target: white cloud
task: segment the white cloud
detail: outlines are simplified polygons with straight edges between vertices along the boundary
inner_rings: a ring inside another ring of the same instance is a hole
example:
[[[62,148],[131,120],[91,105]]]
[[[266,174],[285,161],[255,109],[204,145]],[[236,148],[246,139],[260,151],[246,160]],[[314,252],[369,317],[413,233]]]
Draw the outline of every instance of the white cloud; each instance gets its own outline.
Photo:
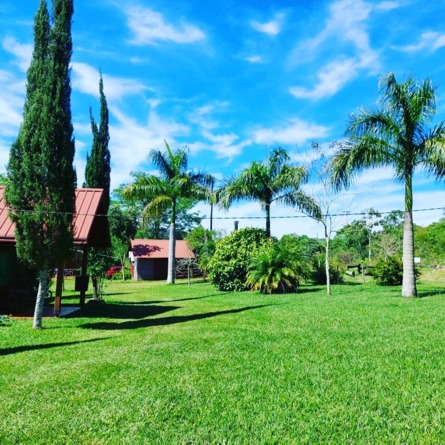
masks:
[[[312,89],[308,89],[298,86],[292,87],[288,90],[295,98],[305,98],[317,100],[326,97],[330,97],[336,93],[346,84],[356,76],[359,68],[359,63],[354,59],[347,59],[345,60],[335,61],[322,68],[317,74],[318,84]]]
[[[232,132],[215,132],[221,127],[220,123],[213,118],[212,114],[228,107],[227,102],[217,102],[217,103],[205,105],[194,110],[188,117],[188,121],[198,127],[198,131],[203,140],[189,144],[192,152],[196,152],[206,150],[214,152],[218,158],[226,159],[230,161],[235,157],[241,154],[243,148],[251,144],[251,141],[247,139],[241,142],[239,136]]]
[[[425,49],[433,52],[445,46],[445,34],[436,32],[426,32],[422,34],[418,43],[399,47],[394,46],[393,48],[404,52],[417,52]]]
[[[271,128],[261,128],[254,131],[253,130],[252,139],[255,143],[262,144],[299,144],[303,145],[309,141],[324,138],[328,136],[330,130],[328,127],[303,121],[295,118],[296,119],[290,119],[287,124],[279,127]]]
[[[12,54],[16,57],[16,65],[25,73],[29,67],[32,58],[33,46],[29,44],[22,44],[17,41],[14,37],[9,36],[4,38],[2,44],[3,48],[8,52]]]
[[[385,11],[387,11],[399,8],[401,6],[399,2],[395,1],[383,1],[379,3],[378,2],[375,6],[375,9]]]
[[[251,21],[251,26],[256,30],[263,33],[273,36],[278,35],[281,31],[282,23],[284,18],[284,14],[280,13],[276,14],[273,20],[266,22],[261,22],[254,20]]]
[[[25,88],[26,88],[24,79],[17,77],[8,71],[0,69],[0,89],[1,93],[0,98],[0,139],[4,139],[6,145],[10,144],[15,136],[17,136],[20,125],[23,119],[23,109]],[[7,151],[9,154],[9,147]],[[2,159],[1,154],[0,159]]]
[[[365,187],[365,188],[370,186],[370,184],[375,183],[377,184],[383,182],[381,181],[390,180],[397,182],[394,178],[394,169],[391,167],[380,167],[373,169],[367,169],[357,177],[357,185]]]
[[[157,41],[167,41],[182,44],[188,44],[197,42],[206,38],[204,32],[197,27],[193,25],[183,22],[176,26],[166,22],[163,15],[151,9],[140,6],[131,6],[124,12],[127,16],[127,24],[135,36],[130,42],[136,45],[153,44]]]
[[[110,111],[117,124],[110,125],[110,148],[112,163],[112,188],[131,180],[130,172],[140,170],[146,161],[147,156],[152,148],[156,148],[163,149],[165,139],[173,147],[176,143],[176,137],[189,134],[189,129],[187,126],[171,121],[162,120],[152,109],[148,117],[145,125],[138,122],[133,118],[124,114],[119,108],[110,106]]]
[[[317,73],[318,83],[310,89],[299,86],[290,87],[289,92],[297,98],[308,98],[316,100],[334,95],[345,85],[354,79],[364,70],[370,70],[375,73],[380,67],[378,53],[371,48],[367,28],[367,22],[373,9],[371,5],[362,0],[339,0],[331,4],[329,16],[322,31],[313,38],[302,43],[294,50],[290,58],[291,65],[302,62],[309,57],[315,57],[325,44],[331,45],[336,39],[339,43],[337,52],[341,54],[341,47],[345,53],[350,53],[352,48],[354,55],[349,57],[344,56],[325,64]]]
[[[0,70],[0,92],[1,90],[0,100],[0,173],[5,172],[9,156],[10,148],[13,141],[17,137],[20,125],[23,119],[23,111],[25,84],[23,80],[16,77],[11,73],[4,70]]]
[[[372,6],[362,0],[337,0],[330,5],[329,15],[322,30],[314,37],[305,41],[297,47],[294,55],[298,62],[298,55],[301,51],[313,54],[321,45],[327,41],[329,43],[332,39],[336,39],[341,42],[351,43],[358,51],[367,52],[372,51],[369,44],[369,38],[366,27],[368,19],[372,10]]]
[[[113,77],[103,74],[104,88],[107,99],[109,101],[120,99],[124,96],[129,95],[139,94],[144,91],[151,89],[137,80],[133,79]],[[73,87],[83,93],[90,94],[97,97],[99,96],[99,71],[86,63],[75,62],[72,64],[73,74],[72,82]]]
[[[332,4],[331,9],[331,15],[324,31],[319,36],[320,42],[328,38],[333,35],[342,40],[353,43],[357,50],[368,52],[371,51],[369,44],[369,37],[366,31],[366,22],[369,17],[372,7],[367,3],[362,0],[340,0]]]
[[[207,150],[215,153],[218,159],[226,159],[230,161],[234,158],[240,155],[245,147],[251,144],[250,140],[239,141],[239,137],[233,133],[219,134],[214,134],[208,131],[202,132],[203,141],[197,142],[190,144],[190,148],[194,153],[203,150]]]
[[[9,157],[10,149],[11,144],[7,141],[3,141],[0,137],[0,173],[5,173],[6,171],[6,167],[9,161]]]
[[[255,56],[250,56],[243,59],[251,63],[259,63],[263,62],[263,58],[262,57],[258,55],[253,55]]]

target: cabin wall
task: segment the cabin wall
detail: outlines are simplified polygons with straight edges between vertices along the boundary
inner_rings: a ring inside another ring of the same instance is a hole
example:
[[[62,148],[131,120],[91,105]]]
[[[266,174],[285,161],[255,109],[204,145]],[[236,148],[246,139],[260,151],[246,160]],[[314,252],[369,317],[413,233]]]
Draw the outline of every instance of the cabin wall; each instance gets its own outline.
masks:
[[[167,278],[168,266],[168,259],[164,258],[158,259],[136,258],[134,266],[134,274],[133,278],[136,280],[162,280]]]

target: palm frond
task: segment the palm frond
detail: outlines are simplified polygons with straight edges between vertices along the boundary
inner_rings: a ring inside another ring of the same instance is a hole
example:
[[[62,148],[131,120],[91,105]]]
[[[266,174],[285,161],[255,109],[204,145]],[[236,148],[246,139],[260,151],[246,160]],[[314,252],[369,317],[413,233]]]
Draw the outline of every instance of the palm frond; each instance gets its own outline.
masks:
[[[345,142],[337,152],[330,163],[331,175],[331,183],[336,190],[349,187],[354,181],[357,174],[367,167],[374,168],[387,165],[392,163],[391,151],[391,147],[384,139],[368,134],[366,134],[359,138]]]
[[[171,197],[164,195],[155,198],[150,201],[144,209],[142,213],[143,221],[145,224],[149,218],[153,217],[157,217],[163,214],[163,212],[167,210],[171,207],[173,202]]]
[[[256,200],[261,193],[259,192],[264,189],[262,177],[259,173],[261,170],[261,166],[257,163],[252,163],[250,168],[244,170],[237,176],[233,176],[223,181],[223,185],[217,193],[218,205],[222,208],[228,209],[232,204],[241,200]]]
[[[428,172],[439,180],[445,177],[445,123],[440,123],[428,131],[424,131],[421,136],[422,140],[418,145],[419,154],[418,156],[419,162]]]
[[[276,201],[282,203],[285,205],[297,208],[298,209],[307,215],[312,217],[318,220],[321,218],[321,210],[315,199],[314,199],[300,190],[293,190],[292,192],[284,196]]]
[[[135,182],[123,188],[121,193],[124,198],[131,201],[144,200],[150,200],[160,195],[164,195],[168,193],[168,184],[163,180],[153,175],[145,175],[139,174],[136,178]]]
[[[167,180],[171,180],[179,174],[187,169],[188,163],[188,148],[186,147],[173,151],[165,140],[166,151],[164,153],[158,149],[152,149],[149,154],[148,158],[159,171],[162,177]]]

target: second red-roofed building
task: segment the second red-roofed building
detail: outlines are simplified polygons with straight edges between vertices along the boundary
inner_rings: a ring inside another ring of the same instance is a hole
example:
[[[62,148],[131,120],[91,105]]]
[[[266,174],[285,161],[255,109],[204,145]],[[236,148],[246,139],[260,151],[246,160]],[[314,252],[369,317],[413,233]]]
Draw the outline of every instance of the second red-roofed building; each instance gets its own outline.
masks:
[[[168,266],[168,262],[169,240],[149,239],[137,239],[131,240],[130,249],[130,257],[132,265],[132,278],[136,280],[162,280],[167,278]],[[185,240],[176,240],[176,260],[189,259],[194,260],[195,256]]]

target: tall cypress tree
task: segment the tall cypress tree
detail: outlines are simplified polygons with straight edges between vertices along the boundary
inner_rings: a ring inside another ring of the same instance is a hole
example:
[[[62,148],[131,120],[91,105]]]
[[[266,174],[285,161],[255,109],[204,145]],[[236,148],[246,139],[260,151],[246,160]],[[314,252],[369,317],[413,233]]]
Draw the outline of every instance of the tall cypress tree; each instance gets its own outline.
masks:
[[[102,188],[104,191],[104,201],[106,212],[108,212],[110,201],[110,174],[111,170],[110,163],[110,152],[108,148],[109,140],[109,113],[104,89],[102,73],[100,73],[99,89],[100,95],[100,121],[99,126],[95,120],[90,106],[90,118],[93,140],[91,154],[87,156],[84,187],[95,188]],[[110,250],[105,248],[96,247],[89,250],[89,271],[91,275],[93,288],[93,299],[99,299],[99,277],[103,275],[109,266]]]
[[[9,163],[7,168],[9,180],[5,195],[6,200],[11,209],[10,214],[11,218],[16,224],[15,232],[18,258],[39,271],[39,286],[33,324],[34,328],[41,328],[43,307],[48,287],[48,271],[50,267],[57,265],[66,258],[72,245],[73,233],[72,220],[75,209],[75,195],[76,175],[73,167],[74,149],[73,129],[71,120],[70,99],[71,91],[69,66],[72,52],[71,23],[73,8],[73,0],[53,0],[52,19],[52,27],[46,0],[41,0],[34,22],[34,50],[31,64],[27,74],[27,86],[23,120],[18,136],[11,148]]]
[[[99,188],[104,188],[105,207],[108,212],[110,200],[110,174],[111,170],[110,163],[110,152],[108,147],[109,141],[109,114],[103,83],[102,73],[100,73],[99,91],[100,93],[100,124],[98,126],[95,120],[90,106],[90,118],[93,140],[91,154],[87,156],[84,187]]]

